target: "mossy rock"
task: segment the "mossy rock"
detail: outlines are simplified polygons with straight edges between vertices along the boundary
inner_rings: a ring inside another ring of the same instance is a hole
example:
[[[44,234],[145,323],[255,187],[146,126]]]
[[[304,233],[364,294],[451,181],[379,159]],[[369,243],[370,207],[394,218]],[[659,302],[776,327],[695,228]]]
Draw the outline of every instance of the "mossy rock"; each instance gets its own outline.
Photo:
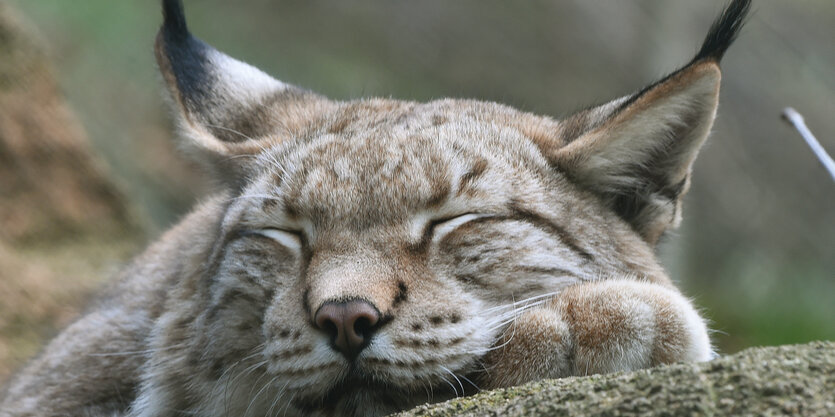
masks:
[[[804,345],[753,348],[706,363],[669,365],[635,372],[540,381],[517,387],[480,393],[471,397],[461,398],[438,404],[426,405],[396,415],[400,417],[420,416],[612,416],[835,416],[835,342],[816,342]]]

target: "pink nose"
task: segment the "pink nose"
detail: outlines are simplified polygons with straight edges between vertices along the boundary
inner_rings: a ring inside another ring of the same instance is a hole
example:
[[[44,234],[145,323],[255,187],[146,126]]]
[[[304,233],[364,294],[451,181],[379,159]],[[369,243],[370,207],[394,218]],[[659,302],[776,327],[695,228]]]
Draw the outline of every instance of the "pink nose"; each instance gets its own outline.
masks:
[[[343,302],[328,302],[322,305],[315,314],[314,322],[317,327],[330,335],[333,348],[340,352],[349,360],[353,360],[368,344],[375,331],[380,320],[380,313],[372,304],[363,300],[351,300]]]

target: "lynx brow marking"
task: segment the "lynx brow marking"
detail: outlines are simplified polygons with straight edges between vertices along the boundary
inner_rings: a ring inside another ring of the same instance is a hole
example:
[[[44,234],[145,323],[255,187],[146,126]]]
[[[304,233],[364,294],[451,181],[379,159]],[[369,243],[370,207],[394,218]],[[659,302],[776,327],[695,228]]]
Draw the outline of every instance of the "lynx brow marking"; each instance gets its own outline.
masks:
[[[564,245],[584,259],[587,262],[591,262],[595,259],[591,254],[580,246],[576,239],[563,228],[550,220],[532,211],[522,208],[515,202],[510,205],[512,215],[487,215],[469,220],[460,226],[466,225],[471,226],[481,223],[492,222],[499,222],[511,220],[521,221],[530,224],[547,233],[552,235],[556,235]]]
[[[473,183],[484,174],[487,168],[488,164],[486,160],[480,159],[471,167],[472,168],[460,177],[458,188],[459,195],[464,190],[466,186]]]
[[[550,267],[546,267],[531,265],[520,265],[519,267],[515,268],[516,270],[529,273],[534,273],[546,275],[560,276],[564,276],[577,277],[574,273],[568,270],[561,268]]]
[[[591,254],[580,246],[578,241],[562,227],[539,214],[527,209],[523,208],[516,202],[512,202],[510,208],[516,217],[524,220],[538,227],[559,237],[562,243],[579,255],[587,262],[591,262],[595,259]]]

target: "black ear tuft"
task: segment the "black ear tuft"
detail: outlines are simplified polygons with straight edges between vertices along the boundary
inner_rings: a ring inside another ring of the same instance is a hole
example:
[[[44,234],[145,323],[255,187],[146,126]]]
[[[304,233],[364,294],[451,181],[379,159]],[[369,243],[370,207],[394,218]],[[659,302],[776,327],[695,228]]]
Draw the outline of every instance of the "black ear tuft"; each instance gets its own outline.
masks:
[[[182,0],[162,0],[164,22],[159,32],[156,43],[156,53],[160,68],[169,83],[173,84],[175,96],[186,109],[196,114],[201,103],[208,102],[214,86],[211,64],[209,56],[214,49],[191,35],[187,27]]]
[[[750,9],[751,4],[751,0],[733,0],[725,9],[721,15],[712,25],[699,51],[693,61],[708,60],[719,62],[728,48],[733,43],[746,21],[746,17]]]
[[[189,36],[189,32],[187,27],[182,0],[163,0],[162,4],[164,21],[162,29],[167,37],[181,40]]]

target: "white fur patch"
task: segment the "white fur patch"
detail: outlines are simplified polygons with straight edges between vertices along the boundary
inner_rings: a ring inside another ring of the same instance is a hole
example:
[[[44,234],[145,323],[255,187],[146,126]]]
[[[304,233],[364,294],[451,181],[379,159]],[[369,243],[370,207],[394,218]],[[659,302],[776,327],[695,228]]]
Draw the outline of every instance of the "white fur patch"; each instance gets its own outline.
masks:
[[[265,94],[273,91],[277,91],[285,89],[286,85],[263,72],[255,67],[235,59],[217,51],[213,51],[209,57],[213,67],[219,70],[215,75],[219,77],[219,83],[215,89],[221,88],[227,91],[232,97],[237,97],[241,102],[256,101]]]
[[[295,233],[272,228],[262,229],[254,230],[254,232],[262,236],[269,238],[286,247],[295,251],[301,251],[301,246],[300,237]]]
[[[473,220],[489,216],[484,214],[477,214],[469,213],[451,219],[439,224],[435,228],[435,232],[432,241],[435,242],[441,239],[445,235],[451,232],[457,228]]]

